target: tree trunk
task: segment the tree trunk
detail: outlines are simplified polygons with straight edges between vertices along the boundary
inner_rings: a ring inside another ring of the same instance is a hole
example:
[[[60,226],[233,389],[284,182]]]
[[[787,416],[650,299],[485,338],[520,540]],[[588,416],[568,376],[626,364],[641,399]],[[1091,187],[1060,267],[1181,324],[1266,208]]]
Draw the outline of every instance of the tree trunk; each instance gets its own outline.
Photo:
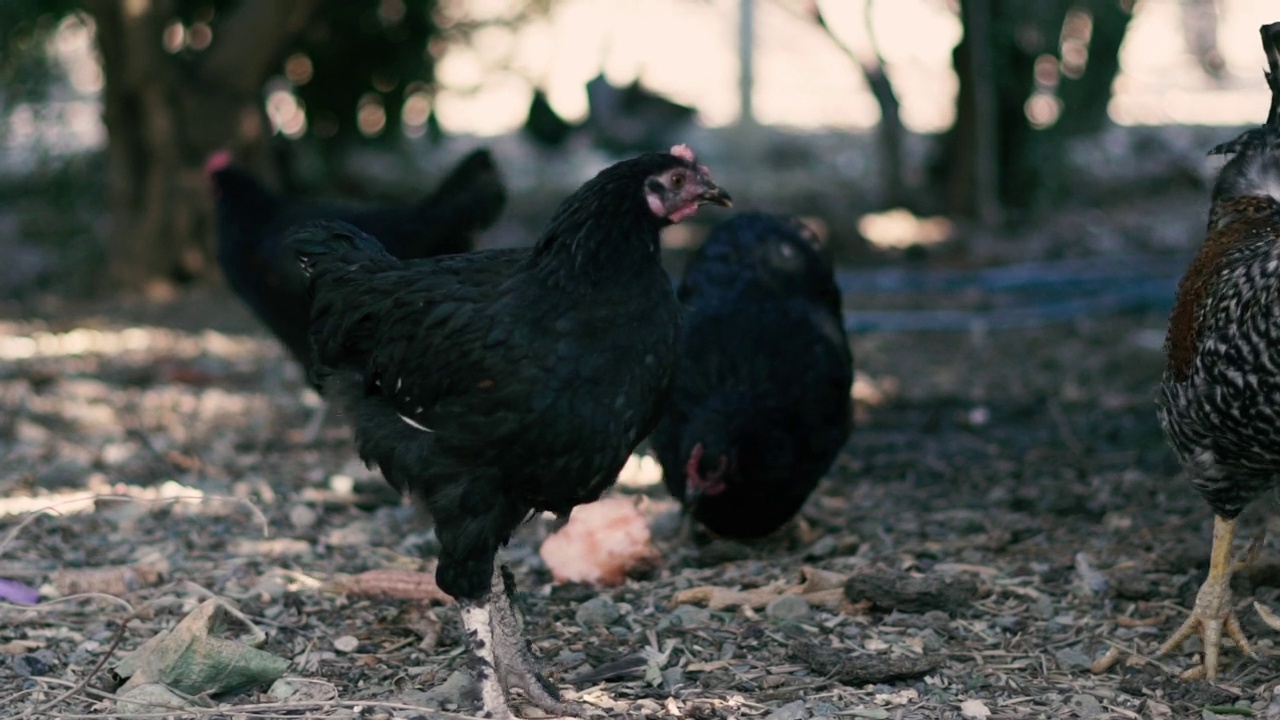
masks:
[[[268,153],[269,125],[262,108],[261,90],[266,79],[279,68],[284,51],[312,17],[316,1],[244,2],[214,26],[214,40],[207,50],[190,57],[168,53],[162,45],[163,31],[176,15],[173,0],[85,0],[97,24],[97,39],[106,78],[104,116],[108,133],[109,205],[113,219],[107,280],[121,288],[144,291],[156,285],[211,277],[215,268],[211,197],[201,171],[206,156],[219,148],[232,149],[237,161],[271,180],[276,174]]]
[[[1075,136],[1095,133],[1104,129],[1109,121],[1108,106],[1115,78],[1120,71],[1119,52],[1132,16],[1132,9],[1118,0],[1088,0],[1077,5],[1091,14],[1092,28],[1088,50],[1088,59],[1083,76],[1077,78],[1061,77],[1058,93],[1063,103],[1061,120],[1050,130],[1069,136]]]
[[[934,178],[942,187],[946,212],[959,215],[990,216],[982,207],[990,202],[990,179],[982,181],[982,164],[994,165],[999,204],[1006,210],[1033,210],[1039,205],[1061,198],[1067,190],[1062,184],[1067,139],[1105,128],[1113,81],[1119,69],[1118,52],[1132,15],[1131,3],[1120,0],[960,0],[965,33],[953,56],[960,83],[955,124],[944,139]],[[1061,61],[1060,39],[1069,9],[1083,10],[1092,18],[1085,71],[1078,79],[1059,75],[1055,91],[1063,109],[1055,124],[1045,129],[1034,129],[1026,117],[1026,103],[1037,89],[1035,73],[1036,60],[1045,54]],[[979,97],[986,82],[995,96],[985,103]],[[986,63],[974,63],[983,53],[974,50],[986,50]],[[986,38],[982,37],[983,21],[989,21]],[[981,118],[984,108],[990,117]]]

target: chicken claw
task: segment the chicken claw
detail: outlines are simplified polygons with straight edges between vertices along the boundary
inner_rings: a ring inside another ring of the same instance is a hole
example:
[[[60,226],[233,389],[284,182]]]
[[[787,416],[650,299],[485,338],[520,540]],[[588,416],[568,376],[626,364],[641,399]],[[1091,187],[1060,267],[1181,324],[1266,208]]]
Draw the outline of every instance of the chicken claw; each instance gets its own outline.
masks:
[[[1280,616],[1277,615],[1267,607],[1254,600],[1253,607],[1255,611],[1264,624],[1274,630],[1280,631]]]
[[[1215,521],[1209,573],[1199,591],[1191,614],[1175,632],[1158,648],[1157,657],[1170,653],[1192,635],[1198,633],[1201,637],[1204,654],[1203,663],[1182,673],[1181,679],[1206,679],[1210,681],[1216,680],[1221,639],[1224,631],[1244,654],[1252,657],[1253,653],[1233,609],[1230,582],[1234,567],[1230,554],[1235,531],[1235,521],[1218,516]]]

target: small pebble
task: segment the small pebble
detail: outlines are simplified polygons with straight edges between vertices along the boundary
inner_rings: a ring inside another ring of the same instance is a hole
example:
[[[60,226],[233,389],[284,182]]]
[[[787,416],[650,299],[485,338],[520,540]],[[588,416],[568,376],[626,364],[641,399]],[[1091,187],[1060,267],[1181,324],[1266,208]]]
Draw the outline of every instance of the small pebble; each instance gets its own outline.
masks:
[[[1067,704],[1076,710],[1080,717],[1085,718],[1097,717],[1104,714],[1105,710],[1099,701],[1091,695],[1083,694],[1073,694],[1067,699]]]
[[[1025,628],[1026,622],[1022,617],[1014,615],[1000,615],[992,621],[999,628],[1013,632],[1018,632]]]
[[[944,644],[943,640],[936,631],[930,628],[926,628],[918,632],[917,637],[921,641],[923,649],[928,652],[936,652],[941,650]]]
[[[277,601],[286,594],[287,589],[283,580],[278,575],[269,575],[261,578],[248,592],[263,602]]]
[[[1058,650],[1053,654],[1060,670],[1074,670],[1087,668],[1091,665],[1092,661],[1089,656],[1077,649],[1068,647]]]
[[[678,607],[659,623],[658,629],[660,630],[672,625],[683,627],[692,627],[709,624],[711,620],[711,613],[708,609],[698,606],[685,604]]]
[[[41,676],[50,674],[51,669],[51,665],[40,658],[35,654],[22,654],[14,656],[11,662],[14,672],[23,677]]]
[[[616,603],[608,597],[598,596],[580,604],[575,613],[575,618],[579,624],[590,627],[609,624],[621,617],[621,612]]]
[[[807,618],[811,613],[811,608],[809,602],[799,595],[788,594],[778,597],[769,603],[765,612],[766,616],[775,620],[799,620]]]
[[[826,702],[817,702],[810,709],[813,716],[813,720],[817,720],[817,718],[830,716],[832,717],[837,716],[841,713],[841,708],[833,704]]]
[[[302,504],[296,504],[291,506],[288,512],[289,519],[294,528],[298,530],[307,530],[314,526],[318,520],[318,514],[312,507]]]
[[[337,638],[333,641],[334,649],[340,652],[347,653],[355,651],[359,644],[358,638],[350,635],[345,635]]]
[[[805,720],[808,716],[804,700],[796,700],[778,708],[766,716],[764,720]]]
[[[681,509],[677,508],[658,515],[650,522],[650,530],[653,540],[670,540],[676,538],[683,528],[686,516]]]
[[[837,538],[828,535],[821,538],[812,544],[805,553],[806,558],[811,559],[818,559],[825,558],[834,554],[837,549]]]
[[[468,672],[461,670],[455,670],[444,682],[427,691],[424,697],[427,701],[441,706],[450,705],[457,707],[479,699],[479,690],[474,679]]]

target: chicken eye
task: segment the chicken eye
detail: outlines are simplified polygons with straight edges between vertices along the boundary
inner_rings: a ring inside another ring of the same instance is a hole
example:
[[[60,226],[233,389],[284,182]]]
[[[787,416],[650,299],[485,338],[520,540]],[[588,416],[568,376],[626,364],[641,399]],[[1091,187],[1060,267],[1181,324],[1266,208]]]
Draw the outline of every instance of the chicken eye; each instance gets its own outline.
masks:
[[[671,185],[673,189],[679,189],[683,187],[686,179],[684,173],[675,173],[671,178]]]

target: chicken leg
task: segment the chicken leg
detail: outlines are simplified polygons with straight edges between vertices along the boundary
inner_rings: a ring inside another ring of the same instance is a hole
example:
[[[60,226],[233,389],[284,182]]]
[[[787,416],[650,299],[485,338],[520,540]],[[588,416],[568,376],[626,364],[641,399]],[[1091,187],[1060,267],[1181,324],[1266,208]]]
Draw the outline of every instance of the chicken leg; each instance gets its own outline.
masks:
[[[323,429],[329,414],[329,404],[327,400],[322,399],[320,405],[313,411],[311,416],[302,431],[301,440],[302,444],[307,445],[313,445],[318,440]]]
[[[553,715],[568,716],[572,711],[560,700],[558,690],[538,672],[529,646],[523,635],[523,622],[511,599],[515,585],[507,570],[496,562],[489,594],[480,601],[463,604],[462,621],[481,665],[477,670],[484,716],[493,720],[506,720],[513,717],[506,699],[511,688],[519,688],[530,703]]]
[[[1242,652],[1252,657],[1252,651],[1233,609],[1230,582],[1234,569],[1231,552],[1237,521],[1215,515],[1209,574],[1199,591],[1190,615],[1172,636],[1162,644],[1156,653],[1157,657],[1167,654],[1179,646],[1194,633],[1198,633],[1202,640],[1204,656],[1203,663],[1183,673],[1183,679],[1205,679],[1212,681],[1216,679],[1220,645],[1224,630]]]

